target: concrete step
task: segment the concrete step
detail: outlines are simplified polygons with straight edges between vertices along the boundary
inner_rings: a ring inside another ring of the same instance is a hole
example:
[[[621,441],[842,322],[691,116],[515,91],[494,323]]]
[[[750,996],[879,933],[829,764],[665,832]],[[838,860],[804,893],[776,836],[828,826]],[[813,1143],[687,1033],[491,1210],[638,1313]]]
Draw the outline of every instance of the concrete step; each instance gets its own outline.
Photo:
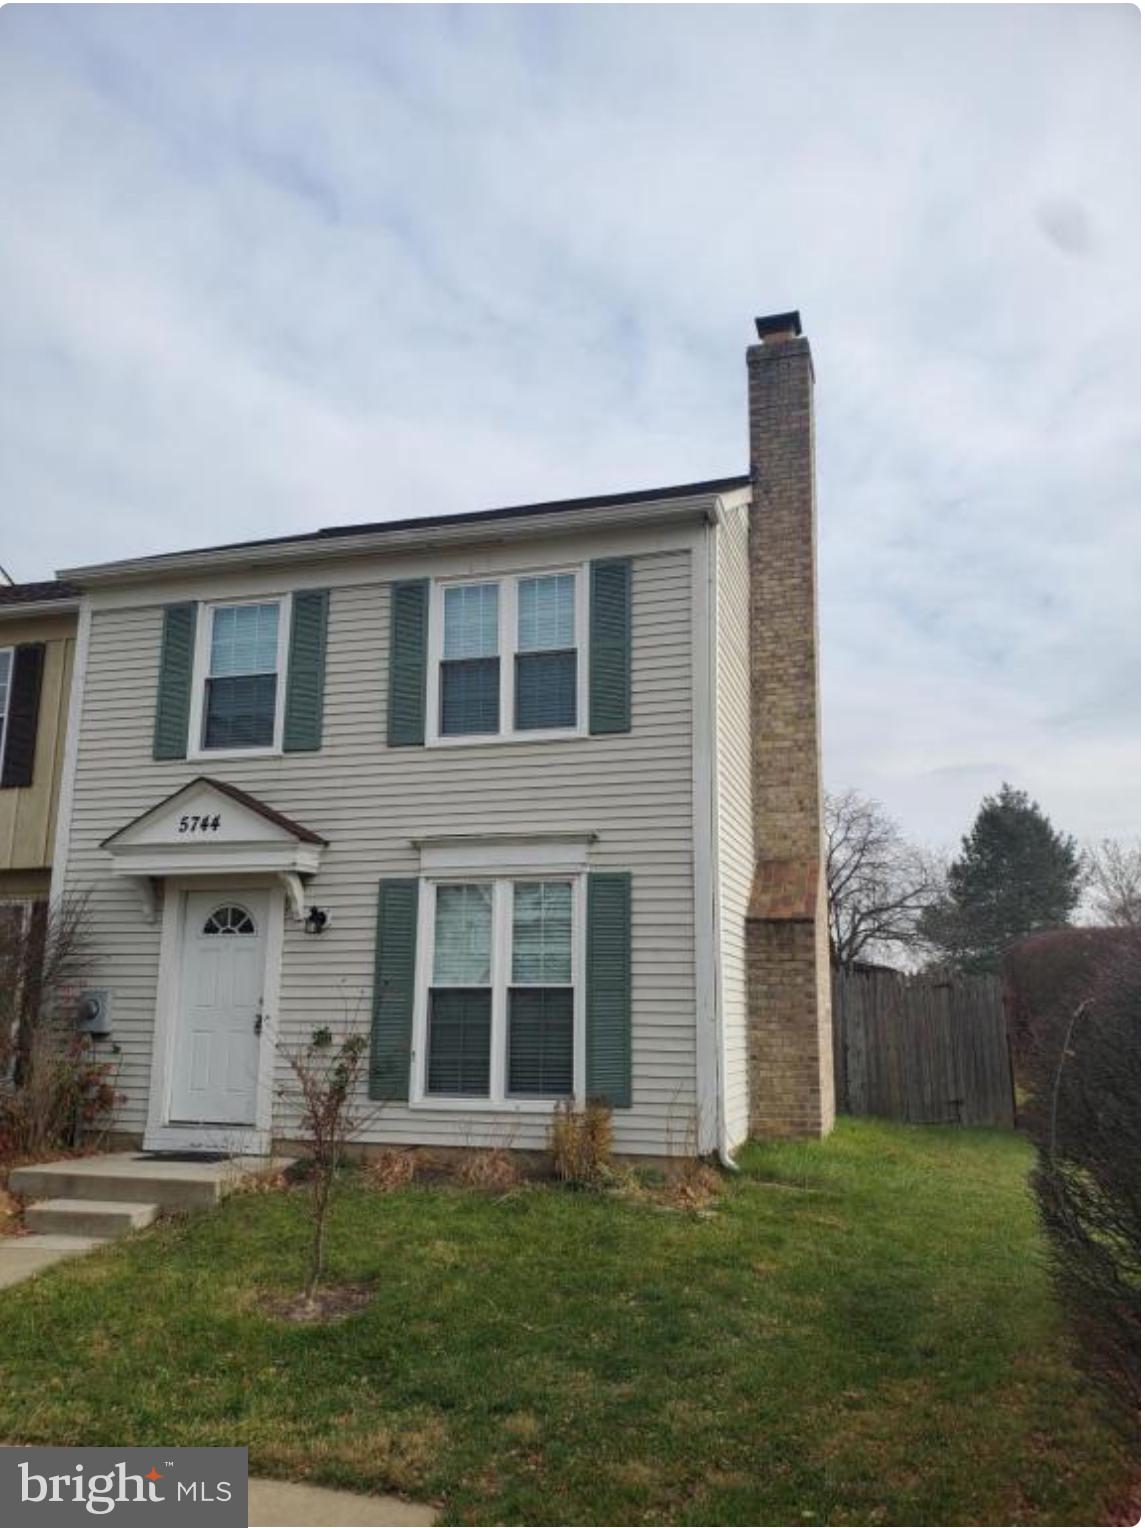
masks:
[[[35,1203],[25,1210],[25,1225],[34,1233],[64,1236],[109,1239],[125,1235],[150,1224],[159,1215],[159,1205],[152,1203],[137,1203],[87,1198],[54,1198]]]
[[[158,1205],[164,1212],[213,1207],[246,1171],[286,1167],[290,1159],[240,1158],[220,1162],[175,1160],[149,1157],[141,1153],[123,1152],[44,1163],[14,1169],[9,1178],[9,1190],[31,1201],[52,1198],[85,1199]]]

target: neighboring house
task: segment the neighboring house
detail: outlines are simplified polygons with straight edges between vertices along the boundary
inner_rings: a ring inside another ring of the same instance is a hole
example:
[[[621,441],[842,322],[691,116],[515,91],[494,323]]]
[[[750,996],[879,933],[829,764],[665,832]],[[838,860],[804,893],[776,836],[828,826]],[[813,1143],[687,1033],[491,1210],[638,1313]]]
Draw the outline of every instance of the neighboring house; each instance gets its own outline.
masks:
[[[60,781],[62,773],[80,591],[60,582],[0,585],[0,926],[7,930],[15,922],[22,926],[48,898]]]
[[[55,890],[87,893],[111,1033],[121,1050],[122,1128],[158,1150],[264,1149],[294,1129],[281,1047],[303,1044],[319,1024],[371,1034],[370,1094],[382,1105],[365,1139],[378,1143],[543,1146],[556,1099],[604,1098],[613,1106],[616,1149],[644,1155],[733,1149],[751,1133],[824,1132],[833,1120],[828,970],[821,837],[811,356],[796,313],[756,322],[761,340],[748,351],[751,475],[670,488],[443,517],[397,520],[70,570],[83,592],[67,776],[58,832]]]

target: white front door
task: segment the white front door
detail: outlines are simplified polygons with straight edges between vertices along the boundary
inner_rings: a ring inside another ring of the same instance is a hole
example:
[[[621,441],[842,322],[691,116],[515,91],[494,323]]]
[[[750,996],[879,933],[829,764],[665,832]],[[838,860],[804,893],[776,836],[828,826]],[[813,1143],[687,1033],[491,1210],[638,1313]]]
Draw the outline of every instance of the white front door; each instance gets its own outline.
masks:
[[[250,1126],[255,1124],[264,984],[266,969],[268,894],[264,891],[187,893],[184,915],[181,972],[168,1122]]]

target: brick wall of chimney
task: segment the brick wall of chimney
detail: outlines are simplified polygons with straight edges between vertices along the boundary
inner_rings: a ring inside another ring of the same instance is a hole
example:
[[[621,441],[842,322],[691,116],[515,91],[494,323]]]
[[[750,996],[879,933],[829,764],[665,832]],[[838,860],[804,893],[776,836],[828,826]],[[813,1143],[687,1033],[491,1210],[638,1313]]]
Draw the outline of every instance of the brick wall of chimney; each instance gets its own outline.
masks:
[[[748,350],[752,506],[750,530],[752,725],[756,874],[747,926],[751,1130],[753,1135],[821,1135],[834,1123],[829,954],[824,873],[819,699],[813,372],[809,342],[800,334],[797,314],[788,323],[760,321],[761,342]]]

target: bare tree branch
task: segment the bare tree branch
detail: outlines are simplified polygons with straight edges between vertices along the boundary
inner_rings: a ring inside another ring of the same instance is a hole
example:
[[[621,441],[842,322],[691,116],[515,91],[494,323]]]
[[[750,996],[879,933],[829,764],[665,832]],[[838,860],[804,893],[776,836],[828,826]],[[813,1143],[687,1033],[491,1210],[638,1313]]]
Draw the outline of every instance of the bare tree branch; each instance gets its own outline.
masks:
[[[1086,878],[1089,909],[1095,922],[1100,924],[1127,927],[1141,927],[1141,853],[1139,845],[1129,845],[1107,838],[1084,849],[1082,857],[1083,869]]]
[[[880,804],[851,789],[825,796],[827,851],[827,882],[830,929],[835,958],[846,967],[865,957],[914,953],[925,944],[918,930],[919,914],[933,902],[942,884],[942,867],[935,858],[908,842]]]

